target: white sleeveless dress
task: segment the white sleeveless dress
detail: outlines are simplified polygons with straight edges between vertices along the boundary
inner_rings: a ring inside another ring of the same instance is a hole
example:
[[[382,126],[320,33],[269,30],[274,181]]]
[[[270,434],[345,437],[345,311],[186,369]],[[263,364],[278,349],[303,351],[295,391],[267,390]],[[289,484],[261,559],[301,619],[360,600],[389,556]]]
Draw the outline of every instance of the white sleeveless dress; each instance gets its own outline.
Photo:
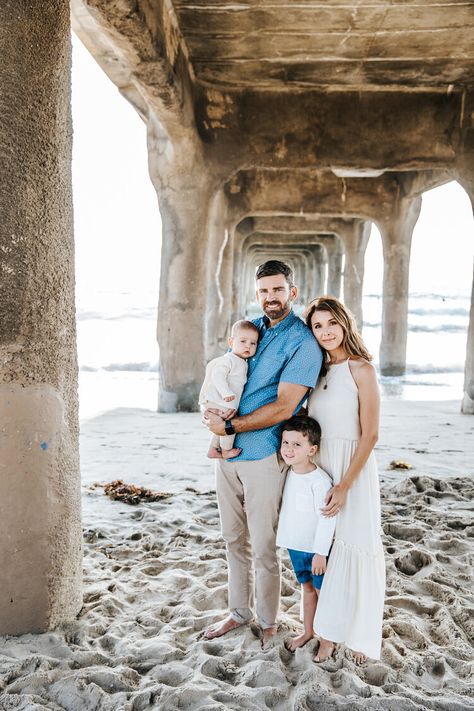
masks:
[[[361,652],[373,659],[380,659],[385,585],[385,564],[381,536],[379,481],[374,451],[349,490],[345,504],[337,518],[334,541],[319,598],[314,626],[317,634],[328,640],[345,644],[353,650]],[[330,366],[327,376],[321,378],[308,399],[308,413],[320,423],[322,434],[321,444],[317,457],[317,464],[329,474],[335,484],[339,483],[347,469],[357,446],[360,434],[358,389],[351,373],[348,361]]]

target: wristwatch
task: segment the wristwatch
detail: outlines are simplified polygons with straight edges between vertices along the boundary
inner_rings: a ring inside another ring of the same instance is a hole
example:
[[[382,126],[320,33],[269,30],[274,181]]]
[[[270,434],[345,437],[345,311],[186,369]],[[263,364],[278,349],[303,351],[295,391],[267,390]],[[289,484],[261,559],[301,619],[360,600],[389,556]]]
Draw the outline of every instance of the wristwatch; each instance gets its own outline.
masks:
[[[232,421],[230,420],[226,420],[225,423],[225,431],[226,435],[233,435],[235,434],[235,430],[233,426],[232,425]]]

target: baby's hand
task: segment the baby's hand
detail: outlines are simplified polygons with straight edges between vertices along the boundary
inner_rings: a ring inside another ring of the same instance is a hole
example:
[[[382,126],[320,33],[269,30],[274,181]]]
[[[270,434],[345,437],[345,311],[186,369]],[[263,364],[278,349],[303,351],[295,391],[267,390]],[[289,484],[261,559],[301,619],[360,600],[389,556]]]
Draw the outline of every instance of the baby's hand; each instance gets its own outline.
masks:
[[[225,402],[232,402],[230,401],[235,400],[235,395],[230,395],[232,396],[227,396],[223,398]]]
[[[312,561],[312,575],[323,575],[326,571],[326,557],[322,555],[314,554]]]

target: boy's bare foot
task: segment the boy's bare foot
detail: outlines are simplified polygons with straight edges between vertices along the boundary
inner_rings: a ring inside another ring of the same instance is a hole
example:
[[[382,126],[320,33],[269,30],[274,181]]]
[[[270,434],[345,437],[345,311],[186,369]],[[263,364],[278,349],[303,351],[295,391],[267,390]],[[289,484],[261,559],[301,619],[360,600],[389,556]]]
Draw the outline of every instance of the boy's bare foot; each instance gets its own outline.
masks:
[[[367,660],[367,656],[360,652],[354,650],[350,650],[352,657],[353,661],[358,665],[365,663]]]
[[[270,649],[273,645],[273,643],[277,633],[277,627],[275,624],[274,626],[262,629],[261,646],[263,650]]]
[[[234,620],[230,615],[223,620],[212,625],[204,631],[203,635],[205,639],[211,640],[220,637],[237,628],[247,623],[240,623]]]
[[[302,635],[286,640],[284,644],[285,647],[288,651],[293,652],[298,648],[302,647],[309,641],[314,638],[314,634],[310,633],[311,634],[303,633]]]
[[[242,449],[240,448],[233,448],[229,450],[223,450],[222,453],[222,458],[227,459],[229,459],[237,456],[241,453]]]
[[[211,446],[208,451],[207,453],[207,457],[212,459],[217,458],[223,458],[222,452],[217,448]]]
[[[334,654],[336,649],[336,645],[332,642],[327,640],[321,639],[318,651],[313,660],[316,663],[321,663],[326,661],[331,658]]]

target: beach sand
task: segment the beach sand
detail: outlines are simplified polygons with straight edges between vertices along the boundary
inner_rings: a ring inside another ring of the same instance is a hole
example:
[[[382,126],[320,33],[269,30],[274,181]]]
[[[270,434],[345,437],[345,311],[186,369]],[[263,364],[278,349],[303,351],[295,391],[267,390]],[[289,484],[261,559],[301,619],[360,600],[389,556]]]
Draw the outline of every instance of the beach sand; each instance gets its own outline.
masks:
[[[317,666],[311,662],[316,640],[292,655],[282,646],[285,637],[299,629],[299,589],[295,584],[286,554],[282,554],[283,576],[280,631],[274,648],[262,652],[256,626],[248,625],[212,642],[202,639],[202,629],[220,617],[226,606],[226,552],[220,536],[212,470],[205,456],[208,438],[198,415],[161,415],[142,410],[115,410],[83,424],[81,451],[83,479],[84,568],[84,607],[77,621],[51,633],[0,638],[0,710],[137,711],[142,709],[239,710],[387,709],[398,711],[417,709],[443,709],[451,711],[474,708],[474,597],[472,568],[474,561],[474,418],[460,415],[458,402],[420,402],[384,401],[377,457],[380,469],[387,576],[382,660],[356,667],[342,646],[332,660]],[[107,499],[100,484],[117,479],[174,494],[161,502],[132,506]],[[402,459],[415,467],[408,471],[389,471],[389,462]]]

